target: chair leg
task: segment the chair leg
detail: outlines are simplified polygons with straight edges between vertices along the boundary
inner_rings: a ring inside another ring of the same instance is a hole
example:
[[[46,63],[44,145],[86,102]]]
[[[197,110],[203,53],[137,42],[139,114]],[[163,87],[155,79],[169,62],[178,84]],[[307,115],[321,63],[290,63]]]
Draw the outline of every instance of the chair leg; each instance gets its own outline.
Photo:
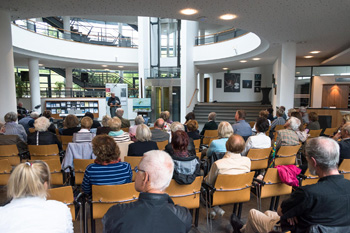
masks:
[[[274,210],[277,211],[277,210],[279,203],[280,196],[277,196],[276,199],[274,207]]]
[[[274,208],[275,200],[275,196],[273,197],[271,197],[270,208],[268,209],[272,211]]]
[[[237,216],[237,203],[234,203],[233,214]]]
[[[197,208],[195,212],[195,227],[197,228],[198,227],[199,213],[199,208]]]
[[[237,216],[240,220],[241,218],[241,216],[243,203],[239,203],[238,212]]]
[[[95,225],[95,220],[93,218],[93,213],[92,202],[90,205],[90,213],[91,217],[90,215],[91,225],[91,233],[95,233],[96,232]]]

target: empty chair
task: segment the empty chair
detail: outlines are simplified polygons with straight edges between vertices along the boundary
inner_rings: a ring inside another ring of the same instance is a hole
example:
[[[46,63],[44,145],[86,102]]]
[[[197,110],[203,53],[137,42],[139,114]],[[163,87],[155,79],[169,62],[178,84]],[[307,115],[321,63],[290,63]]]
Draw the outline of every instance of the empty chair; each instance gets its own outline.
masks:
[[[20,162],[20,158],[18,149],[16,145],[0,145],[0,160],[7,159],[12,167],[19,164]]]
[[[342,163],[340,164],[339,169],[340,173],[344,175],[344,179],[345,178],[349,180],[350,180],[350,159],[343,159]]]
[[[271,154],[272,147],[268,148],[262,149],[250,149],[247,155],[247,156],[251,161],[251,170],[256,170],[265,169],[268,167],[268,163],[270,152]]]
[[[326,128],[324,132],[322,133],[327,136],[332,136],[337,130],[337,128]]]
[[[3,186],[7,185],[8,181],[9,178],[11,173],[12,167],[7,159],[4,159],[0,160],[0,186]]]
[[[136,180],[135,179],[135,170],[134,172],[135,166],[138,166],[142,158],[142,156],[125,156],[124,159],[125,162],[129,163],[133,171],[133,174],[132,181]]]
[[[49,167],[51,176],[51,180],[50,181],[51,185],[62,185],[65,183],[63,178],[63,174],[61,168],[61,164],[59,160],[44,160],[42,161],[46,162]]]
[[[59,150],[57,145],[55,144],[51,144],[53,145],[28,145],[28,149],[31,157],[31,160],[58,160],[58,162],[60,158],[59,155]]]
[[[309,132],[309,136],[310,134],[309,138],[312,138],[320,136],[322,129],[318,129],[320,130],[310,130]]]
[[[94,159],[74,159],[73,161],[74,165],[75,179],[75,185],[81,185],[83,180],[85,170],[88,165],[94,163]]]
[[[301,146],[300,143],[299,145],[291,146],[281,146],[277,152],[276,154],[275,161],[275,165],[286,165],[295,164],[296,160],[296,156]]]

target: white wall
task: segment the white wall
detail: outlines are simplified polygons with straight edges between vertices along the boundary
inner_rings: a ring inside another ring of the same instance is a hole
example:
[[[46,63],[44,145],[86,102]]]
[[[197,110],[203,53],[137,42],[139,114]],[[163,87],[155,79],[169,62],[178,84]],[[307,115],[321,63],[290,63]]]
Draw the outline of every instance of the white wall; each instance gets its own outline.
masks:
[[[162,58],[161,56],[160,61],[160,67],[177,67],[177,57],[164,57]]]

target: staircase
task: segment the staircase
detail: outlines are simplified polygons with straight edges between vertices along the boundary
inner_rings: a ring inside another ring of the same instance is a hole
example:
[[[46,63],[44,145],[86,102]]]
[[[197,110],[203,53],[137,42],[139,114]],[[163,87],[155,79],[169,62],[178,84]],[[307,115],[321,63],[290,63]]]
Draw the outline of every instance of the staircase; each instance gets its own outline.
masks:
[[[193,111],[199,124],[205,124],[208,120],[208,116],[210,112],[216,112],[217,116],[216,118],[216,122],[227,121],[231,123],[231,124],[235,123],[235,112],[238,110],[245,110],[246,114],[246,122],[255,121],[258,116],[260,111],[271,107],[271,105],[263,105],[259,102],[218,102],[216,103],[200,103],[196,104]]]

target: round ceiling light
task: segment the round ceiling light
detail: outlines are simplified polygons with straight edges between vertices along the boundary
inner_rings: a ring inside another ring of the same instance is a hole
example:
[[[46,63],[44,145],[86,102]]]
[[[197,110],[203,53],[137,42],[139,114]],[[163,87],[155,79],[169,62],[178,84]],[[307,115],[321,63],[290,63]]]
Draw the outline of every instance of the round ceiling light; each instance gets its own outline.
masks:
[[[253,58],[252,60],[256,61],[261,60],[261,58]]]
[[[307,55],[309,56],[305,56],[303,57],[308,59],[310,58],[313,58],[313,56],[311,56]]]
[[[198,10],[190,8],[187,8],[182,10],[181,9],[180,13],[186,15],[193,15],[199,12],[198,11]]]
[[[317,54],[321,52],[322,51],[312,51],[309,53],[313,54]]]
[[[241,60],[240,62],[242,63],[246,63],[248,61],[246,60]]]
[[[224,70],[228,70],[228,68],[221,68]]]
[[[231,20],[236,18],[238,16],[231,14],[223,14],[225,15],[221,15],[219,18],[223,20]]]

